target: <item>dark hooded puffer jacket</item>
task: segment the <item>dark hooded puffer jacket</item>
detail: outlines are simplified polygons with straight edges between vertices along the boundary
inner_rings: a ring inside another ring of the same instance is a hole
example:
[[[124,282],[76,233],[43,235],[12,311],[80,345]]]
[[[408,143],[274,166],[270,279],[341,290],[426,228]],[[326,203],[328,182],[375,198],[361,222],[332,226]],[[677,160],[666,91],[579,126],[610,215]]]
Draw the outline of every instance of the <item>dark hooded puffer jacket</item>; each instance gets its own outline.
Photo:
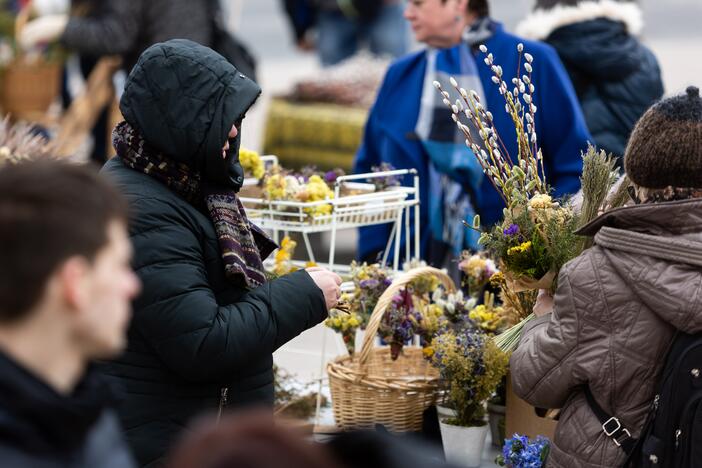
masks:
[[[273,400],[272,352],[295,336],[323,320],[327,315],[323,294],[306,272],[297,272],[249,291],[226,280],[215,228],[209,216],[148,175],[129,169],[116,157],[106,164],[102,171],[113,180],[128,199],[132,212],[130,234],[135,253],[133,265],[143,284],[143,292],[135,302],[127,352],[104,369],[128,394],[119,411],[128,439],[140,464],[156,463],[193,416],[218,409],[224,388],[228,405],[271,405]],[[176,40],[153,46],[144,53],[130,75],[120,107],[125,118],[153,147],[201,172],[206,182],[224,187],[235,187],[241,172],[238,162],[238,137],[225,161],[221,152],[231,126],[242,117],[261,92],[257,85],[242,75],[221,56],[190,41]]]
[[[596,145],[618,157],[621,164],[627,142],[634,125],[647,109],[662,96],[664,92],[660,69],[654,54],[636,38],[643,24],[641,8],[633,1],[594,0],[585,2],[544,2],[559,5],[552,9],[537,9],[520,23],[517,28],[519,34],[530,39],[543,40],[555,48],[573,83],[589,129]]]
[[[621,466],[626,458],[623,450],[604,434],[601,424],[587,403],[583,388],[587,384],[598,404],[609,414],[617,417],[634,438],[638,438],[651,407],[666,353],[677,329],[687,333],[702,333],[702,199],[654,204],[645,204],[614,210],[604,215],[583,229],[583,234],[595,237],[595,245],[563,268],[560,274],[553,313],[528,323],[510,362],[513,387],[516,394],[535,406],[545,408],[562,408],[547,466],[559,468],[608,468]]]
[[[650,106],[662,97],[664,91],[659,65],[653,53],[627,32],[624,23],[602,18],[561,27],[553,32],[545,41],[556,49],[574,84],[588,126],[597,146],[622,158],[630,134],[636,122]]]

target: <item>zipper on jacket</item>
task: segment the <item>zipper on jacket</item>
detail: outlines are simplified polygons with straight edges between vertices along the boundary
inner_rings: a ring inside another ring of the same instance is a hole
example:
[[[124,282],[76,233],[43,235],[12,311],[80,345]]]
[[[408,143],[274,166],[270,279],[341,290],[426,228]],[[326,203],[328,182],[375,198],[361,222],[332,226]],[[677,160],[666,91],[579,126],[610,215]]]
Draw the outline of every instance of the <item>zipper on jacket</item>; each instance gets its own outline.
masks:
[[[222,415],[223,410],[226,406],[228,401],[228,389],[229,388],[225,387],[221,389],[220,394],[219,410],[218,411],[217,422],[218,424],[220,420]]]

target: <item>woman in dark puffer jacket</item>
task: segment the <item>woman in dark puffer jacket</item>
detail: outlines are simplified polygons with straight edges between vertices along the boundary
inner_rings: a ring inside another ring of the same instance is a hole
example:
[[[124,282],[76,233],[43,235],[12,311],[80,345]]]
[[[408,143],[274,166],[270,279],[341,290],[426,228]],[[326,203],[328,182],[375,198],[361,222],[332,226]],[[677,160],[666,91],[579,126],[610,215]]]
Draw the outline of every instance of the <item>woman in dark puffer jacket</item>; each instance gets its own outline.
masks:
[[[212,50],[186,40],[174,40],[152,46],[143,54],[130,74],[120,106],[125,119],[115,130],[112,138],[118,155],[102,168],[129,200],[132,213],[130,232],[135,252],[134,267],[143,284],[143,294],[135,301],[127,351],[122,357],[106,365],[105,372],[121,384],[128,395],[119,412],[129,441],[141,465],[158,466],[161,457],[191,418],[204,411],[216,411],[224,406],[271,405],[273,401],[272,352],[301,332],[323,321],[338,298],[340,277],[323,269],[300,271],[273,281],[266,281],[261,262],[276,246],[265,234],[249,222],[236,194],[243,181],[243,172],[238,160],[241,120],[260,93],[259,87]]]
[[[653,53],[636,39],[643,26],[642,12],[637,4],[631,1],[599,0],[536,0],[535,11],[518,26],[517,33],[523,37],[545,41],[556,49],[572,80],[582,107],[587,124],[597,146],[618,157],[620,166],[629,136],[636,122],[651,105],[662,97],[664,91],[659,65]]]

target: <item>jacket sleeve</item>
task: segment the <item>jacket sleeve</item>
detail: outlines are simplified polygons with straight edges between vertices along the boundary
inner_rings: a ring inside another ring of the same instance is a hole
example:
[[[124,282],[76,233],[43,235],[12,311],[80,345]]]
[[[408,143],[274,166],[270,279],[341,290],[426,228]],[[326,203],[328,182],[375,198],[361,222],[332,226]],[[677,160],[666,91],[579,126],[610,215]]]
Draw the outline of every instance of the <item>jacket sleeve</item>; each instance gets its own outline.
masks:
[[[127,1],[121,0],[104,0],[96,15],[83,17],[75,16],[71,17],[61,38],[63,44],[69,48],[84,54],[99,56],[108,55],[123,55],[132,49],[137,40],[142,19],[140,12],[142,1],[132,0]]]
[[[576,361],[578,345],[578,317],[573,303],[571,287],[565,266],[560,275],[553,313],[533,320],[525,326],[519,346],[513,353],[510,360],[510,370],[514,392],[530,404],[544,408],[562,408],[573,389],[579,383],[576,376]]]
[[[533,62],[540,67],[534,71],[533,79],[536,89],[535,93],[537,109],[537,128],[543,153],[547,180],[554,189],[557,196],[576,193],[580,188],[580,178],[582,171],[582,163],[581,152],[586,150],[589,142],[593,141],[588,129],[574,89],[569,77],[556,52],[548,46],[544,46],[543,55]]]
[[[234,303],[218,303],[207,277],[201,244],[195,232],[188,226],[175,221],[162,223],[132,237],[142,265],[137,265],[137,272],[143,284],[143,292],[136,302],[132,328],[144,338],[167,367],[187,380],[195,382],[220,382],[231,377],[255,359],[268,355],[303,331],[319,323],[328,316],[323,294],[306,271],[300,271],[265,284],[244,294]]]

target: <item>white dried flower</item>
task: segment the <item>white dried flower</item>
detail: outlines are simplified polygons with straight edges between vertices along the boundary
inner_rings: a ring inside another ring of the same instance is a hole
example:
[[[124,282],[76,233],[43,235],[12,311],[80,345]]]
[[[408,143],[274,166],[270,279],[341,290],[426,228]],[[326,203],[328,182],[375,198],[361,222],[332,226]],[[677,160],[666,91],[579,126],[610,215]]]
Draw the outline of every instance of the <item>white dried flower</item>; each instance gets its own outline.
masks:
[[[525,63],[524,65],[525,69],[528,73],[532,73],[533,70],[531,65],[529,63]]]
[[[500,81],[499,77],[496,76],[492,76],[491,81],[492,79],[493,83],[500,85]]]
[[[444,104],[449,107],[451,106],[451,102],[448,99],[444,98],[443,101]]]
[[[463,98],[467,98],[468,97],[468,93],[467,92],[464,88],[460,88],[459,92]]]
[[[524,82],[524,83],[529,84],[531,83],[531,80],[528,75],[524,75],[523,74],[522,79]]]
[[[532,114],[534,114],[536,113],[538,109],[537,106],[532,103],[530,106],[530,110]]]
[[[458,86],[458,84],[454,77],[450,77],[449,80],[452,86],[457,88]]]
[[[451,108],[451,109],[453,113],[453,114],[457,114],[459,111],[458,107],[456,105],[452,105]]]
[[[489,121],[492,122],[493,120],[493,114],[489,111],[487,111],[486,114]]]
[[[489,59],[490,58],[485,58],[484,61],[485,64],[489,66],[491,65],[491,63]]]
[[[523,97],[524,101],[528,104],[531,104],[532,100],[531,96],[528,94],[524,94]]]
[[[526,94],[526,88],[523,82],[520,82],[519,87],[520,93],[524,94],[525,92]]]
[[[522,53],[524,48],[523,44],[524,43],[519,43],[517,47],[518,52]]]
[[[526,114],[526,119],[528,123],[533,123],[533,118],[531,114],[529,113]]]
[[[532,95],[535,91],[535,86],[533,84],[529,84],[529,89],[531,94],[532,92]]]
[[[435,80],[434,82],[433,80],[433,85],[436,89],[440,91],[442,90],[442,86],[441,86],[440,82]]]
[[[533,61],[533,56],[530,54],[529,53],[525,53],[525,58],[527,61],[527,62],[531,64]]]
[[[534,132],[532,132],[531,135],[531,143],[536,143],[537,141],[537,134]]]
[[[450,94],[448,92],[444,91],[442,91],[442,93],[440,94],[442,94],[444,98],[449,99],[450,99]]]
[[[480,52],[486,53],[488,49],[487,48],[484,44],[481,44],[479,47],[479,49],[482,51]]]
[[[459,99],[457,99],[455,104],[459,111],[463,111],[464,107],[462,101]]]
[[[471,96],[475,101],[479,102],[480,100],[480,98],[477,92],[473,90],[470,91]]]
[[[456,114],[452,114],[452,118],[455,123],[459,123],[458,120],[458,116]]]
[[[471,119],[472,121],[473,117],[473,114],[471,110],[467,108],[466,108],[464,112],[467,118]]]

